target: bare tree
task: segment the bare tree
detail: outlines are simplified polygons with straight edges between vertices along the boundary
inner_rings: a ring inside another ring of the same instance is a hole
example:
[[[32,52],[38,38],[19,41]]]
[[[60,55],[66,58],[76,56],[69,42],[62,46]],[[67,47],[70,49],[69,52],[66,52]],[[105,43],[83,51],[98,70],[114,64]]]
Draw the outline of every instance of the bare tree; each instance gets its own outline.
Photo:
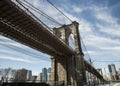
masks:
[[[0,81],[3,82],[8,82],[10,80],[14,80],[15,79],[16,71],[16,70],[10,68],[6,68],[4,69],[0,69]]]
[[[13,81],[15,80],[15,77],[17,73],[17,70],[11,70],[11,76],[10,80]]]

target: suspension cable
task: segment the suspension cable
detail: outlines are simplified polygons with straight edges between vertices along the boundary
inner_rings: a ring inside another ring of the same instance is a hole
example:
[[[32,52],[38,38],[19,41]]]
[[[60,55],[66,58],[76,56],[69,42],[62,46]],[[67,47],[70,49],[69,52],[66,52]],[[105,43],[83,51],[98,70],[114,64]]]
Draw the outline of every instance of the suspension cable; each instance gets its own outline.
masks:
[[[81,37],[80,35],[81,41],[82,43],[84,48],[86,51],[90,61],[89,61],[91,64],[91,58],[86,47],[82,38]]]
[[[37,17],[28,9],[24,6],[22,2],[18,0],[15,0],[25,9],[36,19],[43,25],[45,25],[43,26],[47,28],[47,30],[49,30],[52,34],[53,32],[53,30],[44,23]]]
[[[69,21],[74,22],[67,16],[59,9],[51,2],[49,1],[51,0],[47,0],[49,4],[50,4],[56,9],[64,16],[65,16]]]
[[[25,0],[23,0],[25,3],[23,3],[25,6],[26,6],[30,8],[36,12],[49,19],[50,20],[60,25],[63,25],[59,23],[58,21],[55,20],[55,19],[49,16],[45,13],[42,11],[34,6]],[[24,4],[27,3],[27,4]],[[27,5],[27,4],[29,4]],[[28,5],[30,5],[28,6]],[[33,9],[34,8],[34,9]]]

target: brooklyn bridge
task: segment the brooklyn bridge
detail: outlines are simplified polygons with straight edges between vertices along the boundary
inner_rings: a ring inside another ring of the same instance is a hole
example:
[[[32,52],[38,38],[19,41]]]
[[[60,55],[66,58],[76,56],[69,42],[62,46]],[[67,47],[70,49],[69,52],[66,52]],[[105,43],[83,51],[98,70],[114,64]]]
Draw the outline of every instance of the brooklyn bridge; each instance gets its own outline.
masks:
[[[103,76],[99,74],[99,73],[89,62],[84,59],[84,54],[82,50],[81,45],[79,29],[79,23],[75,21],[71,22],[71,24],[63,25],[59,26],[61,27],[52,28],[52,30],[50,30],[50,28],[39,19],[38,19],[27,9],[17,0],[20,6],[12,1],[10,0],[0,0],[0,34],[3,36],[7,37],[20,43],[28,46],[39,51],[47,54],[51,56],[51,66],[52,70],[51,71],[52,75],[51,79],[53,82],[64,81],[65,85],[66,86],[70,85],[73,86],[83,86],[87,83],[86,76],[86,71],[94,75],[94,77],[96,77],[98,83],[101,82],[105,81],[103,78]],[[75,48],[74,50],[69,46],[69,42],[68,39],[71,33],[73,36],[75,44]]]

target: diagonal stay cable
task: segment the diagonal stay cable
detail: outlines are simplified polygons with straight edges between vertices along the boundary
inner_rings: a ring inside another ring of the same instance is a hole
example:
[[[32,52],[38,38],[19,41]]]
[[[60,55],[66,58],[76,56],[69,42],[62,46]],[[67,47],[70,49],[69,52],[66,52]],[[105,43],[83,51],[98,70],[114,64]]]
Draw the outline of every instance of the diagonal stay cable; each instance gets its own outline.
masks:
[[[38,13],[41,14],[43,16],[56,23],[60,25],[63,25],[54,19],[55,19],[49,16],[45,13],[44,12],[34,6],[33,5],[25,0],[23,0],[25,3],[23,3],[25,6],[29,7],[31,10],[33,10]],[[25,3],[27,3],[26,5]],[[22,3],[22,2],[21,2]],[[28,4],[28,5],[27,5]]]

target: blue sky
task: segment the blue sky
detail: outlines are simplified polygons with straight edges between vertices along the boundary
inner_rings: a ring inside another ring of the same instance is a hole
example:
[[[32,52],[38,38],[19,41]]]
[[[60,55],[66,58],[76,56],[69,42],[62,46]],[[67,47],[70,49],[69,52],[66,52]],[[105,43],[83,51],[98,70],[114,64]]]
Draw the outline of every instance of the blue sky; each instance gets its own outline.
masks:
[[[50,0],[51,2],[63,12],[71,19],[75,21],[79,22],[79,28],[80,34],[82,38],[90,56],[93,62],[94,67],[97,68],[106,68],[106,71],[108,71],[107,65],[113,63],[115,64],[117,69],[120,68],[120,62],[110,62],[102,63],[96,61],[120,61],[120,15],[120,0]],[[41,68],[46,67],[50,67],[50,56],[47,55],[23,45],[13,41],[9,39],[2,36],[0,36],[0,62],[1,68],[11,67],[14,68],[26,68],[32,70],[33,70],[33,74],[37,74],[37,73],[41,72]],[[68,24],[71,22],[63,16],[45,0],[26,0],[28,1],[32,4],[58,21],[62,24]],[[32,12],[38,17],[46,24],[50,27],[58,27],[60,26],[46,19],[42,16],[33,11]],[[83,51],[85,55],[85,59],[88,60],[89,58],[84,48],[83,47]],[[13,47],[8,47],[11,46]]]

